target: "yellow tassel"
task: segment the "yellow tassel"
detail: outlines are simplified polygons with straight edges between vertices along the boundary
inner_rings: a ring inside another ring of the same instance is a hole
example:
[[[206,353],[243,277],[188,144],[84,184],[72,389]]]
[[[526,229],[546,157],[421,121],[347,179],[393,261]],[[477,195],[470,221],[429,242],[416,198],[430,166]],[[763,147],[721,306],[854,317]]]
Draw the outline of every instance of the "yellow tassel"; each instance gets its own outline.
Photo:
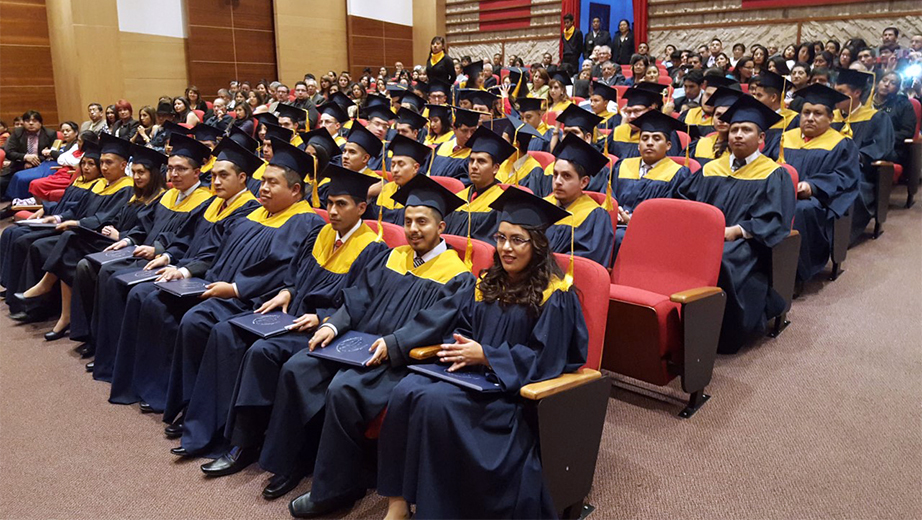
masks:
[[[689,169],[690,161],[690,155],[691,137],[690,124],[687,124],[687,133],[689,140],[688,146],[686,146],[685,155],[685,167]]]
[[[606,199],[603,204],[603,208],[607,211],[613,211],[614,208],[611,202],[613,198],[612,190],[613,170],[613,160],[608,153],[608,139],[606,138],[604,142],[604,152],[608,161],[609,169],[610,169],[608,182],[606,188]],[[572,266],[572,257],[571,259],[571,268]]]
[[[513,145],[516,150],[516,155],[515,153],[516,160],[521,157],[522,151],[520,148],[520,144],[517,140],[517,135],[521,127],[514,128]],[[511,173],[513,177],[514,185],[518,187],[518,178],[514,163],[514,161],[510,164],[511,168]]]
[[[383,206],[379,205],[379,212],[377,220],[377,231],[376,242],[383,242]]]
[[[319,179],[318,164],[316,156],[312,156],[313,160],[313,164],[314,172],[312,184],[312,207],[315,209],[320,208],[319,191]]]
[[[571,222],[571,248],[569,262],[567,271],[565,277],[564,282],[567,290],[571,287],[574,281],[575,263],[574,257],[575,245],[575,233],[574,228],[576,227]]]
[[[848,138],[853,138],[853,133],[850,124],[851,115],[853,106],[853,101],[850,97],[849,108],[849,112],[846,117],[845,122],[841,131],[842,135]]]
[[[436,151],[439,145],[437,145],[431,149],[431,155],[429,164],[427,170],[426,175],[427,177],[431,177],[431,172],[432,164],[434,163],[434,159],[436,155]]]
[[[473,248],[471,236],[471,230],[472,224],[471,219],[470,200],[468,199],[467,208],[468,217],[467,228],[466,244],[464,262],[468,269],[471,270],[473,265],[472,262]],[[471,194],[468,194],[468,198],[469,198]]]
[[[783,81],[782,91],[781,96],[781,104],[782,126],[779,147],[778,164],[785,164],[784,153],[784,133],[786,130],[786,122],[784,118],[785,105],[786,91],[786,82]]]
[[[873,102],[875,94],[876,82],[876,77],[872,72],[872,82],[871,86],[870,93],[865,103],[865,105],[869,107],[873,107]]]

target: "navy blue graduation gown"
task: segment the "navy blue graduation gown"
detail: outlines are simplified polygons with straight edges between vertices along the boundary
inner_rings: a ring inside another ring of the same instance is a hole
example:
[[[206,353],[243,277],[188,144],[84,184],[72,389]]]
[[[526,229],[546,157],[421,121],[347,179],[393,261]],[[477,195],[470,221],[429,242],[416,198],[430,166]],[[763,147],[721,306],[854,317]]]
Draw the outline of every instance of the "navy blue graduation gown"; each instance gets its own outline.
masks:
[[[620,160],[640,156],[639,145],[640,135],[640,131],[635,129],[628,123],[624,123],[617,126],[608,137],[608,154],[616,156]],[[667,156],[676,156],[680,155],[683,149],[681,142],[676,133],[673,131],[670,135],[670,148],[667,152]]]
[[[469,147],[464,147],[458,150],[454,150],[456,144],[456,140],[453,136],[450,140],[439,145],[431,159],[431,168],[427,168],[427,173],[432,176],[443,176],[456,178],[467,186],[471,184],[468,174],[468,159],[471,151]]]
[[[794,192],[791,178],[784,169],[764,155],[759,155],[757,159],[731,174],[729,160],[712,160],[699,174],[690,176],[676,188],[674,197],[712,204],[724,213],[727,227],[739,225],[753,237],[725,242],[718,283],[728,296],[718,349],[723,353],[733,353],[739,350],[750,335],[762,331],[766,320],[778,314],[784,307],[783,299],[770,287],[770,249],[789,235],[794,211]]]
[[[498,223],[499,214],[489,206],[505,191],[498,183],[494,183],[480,194],[475,194],[472,185],[466,188],[457,194],[461,198],[471,202],[461,206],[445,218],[446,226],[445,234],[466,237],[468,234],[468,218],[470,214],[470,237],[490,243],[493,235],[498,228]]]
[[[610,214],[589,196],[584,194],[565,208],[572,214],[546,229],[546,233],[552,252],[567,254],[571,251],[571,227],[573,227],[573,248],[575,255],[587,258],[596,262],[603,266],[608,267],[611,259],[614,236]],[[558,204],[554,196],[550,195],[544,199],[553,204]]]
[[[381,221],[403,226],[405,209],[403,205],[393,200],[393,196],[400,187],[394,182],[386,182],[381,191],[375,200],[368,203],[365,215],[365,219],[377,220],[380,212]]]
[[[822,135],[805,142],[798,127],[785,133],[785,161],[797,170],[800,182],[809,182],[813,196],[808,199],[797,199],[795,208],[794,227],[801,234],[801,246],[798,263],[797,276],[799,280],[808,280],[823,270],[831,255],[834,222],[836,218],[845,215],[853,206],[858,196],[858,186],[860,171],[857,147],[853,141],[844,137],[834,129],[830,129]]]
[[[419,374],[410,374],[397,385],[391,396],[379,443],[378,493],[385,496],[401,496],[415,505],[418,518],[556,518],[556,509],[545,486],[536,435],[526,420],[523,403],[518,393],[522,386],[577,370],[586,361],[588,334],[576,292],[567,290],[560,280],[549,283],[539,317],[532,317],[524,306],[483,302],[479,293],[467,299],[460,311],[455,332],[480,343],[503,392],[496,394],[479,394],[456,385]]]
[[[799,127],[798,113],[792,110],[784,108],[779,113],[783,119],[765,131],[764,147],[761,149],[762,153],[773,160],[778,161],[782,134],[785,132]]]
[[[689,158],[698,162],[701,167],[716,158],[714,148],[717,137],[716,133],[700,138],[690,143],[688,152]],[[730,153],[729,148],[725,148],[722,157],[727,157]]]
[[[712,116],[704,112],[701,106],[691,108],[680,114],[679,120],[689,126],[697,127],[698,135],[707,135],[714,132],[713,120]]]
[[[413,250],[408,246],[402,246],[376,258],[360,277],[357,284],[343,291],[344,303],[329,320],[341,333],[354,330],[382,336],[388,347],[388,360],[376,368],[355,369],[309,356],[302,349],[283,365],[260,462],[263,468],[277,474],[308,473],[316,451],[312,496],[321,501],[339,497],[355,490],[374,486],[375,475],[365,463],[369,445],[364,436],[365,427],[384,410],[393,388],[406,375],[410,349],[439,343],[454,327],[458,308],[473,295],[474,278],[454,250],[448,250],[418,267],[413,267]]]

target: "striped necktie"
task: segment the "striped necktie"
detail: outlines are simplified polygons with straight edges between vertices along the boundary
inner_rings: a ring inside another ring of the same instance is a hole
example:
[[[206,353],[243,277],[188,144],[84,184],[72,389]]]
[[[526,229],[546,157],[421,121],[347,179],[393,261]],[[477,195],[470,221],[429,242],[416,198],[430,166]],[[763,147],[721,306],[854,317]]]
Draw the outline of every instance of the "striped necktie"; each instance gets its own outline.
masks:
[[[420,266],[424,263],[424,260],[420,257],[418,256],[414,258],[414,269],[419,267]]]

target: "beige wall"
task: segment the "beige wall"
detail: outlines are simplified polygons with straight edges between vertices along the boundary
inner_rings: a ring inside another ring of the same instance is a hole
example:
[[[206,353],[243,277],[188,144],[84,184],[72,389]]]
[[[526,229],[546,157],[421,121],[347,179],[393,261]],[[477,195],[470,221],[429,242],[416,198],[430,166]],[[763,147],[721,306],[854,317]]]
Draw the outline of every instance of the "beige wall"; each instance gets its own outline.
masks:
[[[431,39],[437,35],[445,36],[445,14],[446,0],[413,0],[413,56],[414,64],[424,64],[428,57]],[[410,64],[404,64],[408,69]]]
[[[180,96],[188,84],[186,65],[185,44],[184,39],[123,32],[119,32],[116,0],[47,0],[48,20],[58,106],[62,119],[73,119],[79,121],[86,119],[86,107],[91,101],[107,105],[123,97],[131,102],[135,111],[147,104],[154,106],[161,95]]]
[[[346,8],[346,0],[274,0],[276,44],[276,54],[280,81],[291,87],[308,72],[319,75],[331,70],[338,72],[347,68],[348,62]]]

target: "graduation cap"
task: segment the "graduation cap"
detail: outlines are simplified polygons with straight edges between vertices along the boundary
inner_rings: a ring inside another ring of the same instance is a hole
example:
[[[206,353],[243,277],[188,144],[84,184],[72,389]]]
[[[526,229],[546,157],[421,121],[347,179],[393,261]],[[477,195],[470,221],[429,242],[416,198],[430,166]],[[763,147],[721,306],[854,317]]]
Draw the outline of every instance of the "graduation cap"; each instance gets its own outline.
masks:
[[[481,125],[488,128],[499,135],[507,134],[512,136],[514,129],[509,119],[504,117],[505,118],[492,119],[488,122]]]
[[[874,74],[851,69],[839,69],[837,75],[836,84],[842,84],[865,91],[874,78]]]
[[[199,164],[203,164],[206,159],[211,155],[211,149],[207,146],[198,141],[183,134],[177,133],[170,134],[169,142],[171,149],[170,156],[180,156],[189,158]]]
[[[352,171],[337,165],[329,164],[320,175],[330,178],[327,194],[336,196],[345,195],[363,201],[367,199],[369,188],[373,185],[380,181],[373,177],[360,173]]]
[[[398,83],[394,83],[386,85],[386,90],[392,99],[400,99],[410,91],[404,86]]]
[[[478,60],[480,61],[473,62],[463,68],[464,74],[468,77],[467,84],[468,88],[472,88],[476,87],[476,79],[479,77],[483,70],[483,60]]]
[[[279,122],[278,117],[274,114],[267,112],[263,113],[253,115],[261,124],[270,124],[278,126]]]
[[[365,102],[365,106],[366,110],[376,106],[382,106],[389,107],[391,104],[391,100],[388,98],[379,94],[371,93],[366,96]]]
[[[508,69],[509,71],[509,77],[512,88],[509,96],[516,97],[522,97],[528,95],[527,76],[525,69],[518,67],[512,67]]]
[[[192,130],[184,126],[178,124],[172,121],[165,121],[161,127],[163,131],[167,132],[166,136],[169,137],[173,133],[177,133],[185,135],[192,135]]]
[[[392,140],[388,146],[388,150],[392,152],[394,156],[404,156],[413,158],[419,164],[425,163],[427,158],[431,155],[432,151],[429,147],[417,141],[398,134]]]
[[[597,81],[593,81],[592,86],[592,94],[601,96],[604,99],[615,102],[618,100],[618,93],[616,89],[603,84]]]
[[[221,141],[212,152],[217,161],[229,161],[236,165],[245,172],[250,177],[264,162],[244,146],[240,144],[232,138],[228,138]]]
[[[340,92],[334,92],[336,93],[330,94],[328,102],[332,102],[337,104],[345,110],[346,110],[350,107],[356,105],[349,97],[344,94]]]
[[[564,87],[572,85],[571,79],[569,75],[561,71],[557,71],[552,75],[552,79],[559,81]]]
[[[516,225],[533,227],[544,229],[569,216],[569,212],[552,203],[516,187],[508,187],[489,207],[499,212],[498,221]]]
[[[519,107],[519,112],[538,111],[543,111],[545,106],[546,100],[539,98],[520,97],[516,100]]]
[[[530,125],[511,115],[509,115],[506,119],[509,123],[509,128],[504,131],[508,133],[513,140],[518,142],[521,150],[527,149],[529,143],[533,137],[540,137],[540,134]]]
[[[354,124],[348,136],[348,142],[355,143],[365,150],[370,156],[375,157],[379,156],[383,145],[380,139],[360,124]]]
[[[833,111],[838,103],[849,99],[849,97],[828,86],[816,83],[805,87],[794,92],[794,96],[803,98],[806,103],[824,105]]]
[[[330,116],[340,123],[344,123],[350,119],[346,109],[337,103],[333,102],[328,102],[316,107],[321,114],[331,115]]]
[[[686,125],[680,121],[659,111],[651,110],[646,112],[632,121],[633,125],[640,128],[641,132],[657,132],[665,134],[668,138],[674,131],[686,131]]]
[[[466,145],[471,148],[471,153],[480,152],[484,152],[489,154],[496,163],[502,163],[515,152],[515,148],[498,134],[484,127],[479,127],[472,135]]]
[[[130,147],[131,143],[127,140],[121,139],[110,134],[102,133],[101,132],[99,142],[101,149],[101,154],[105,154],[109,153],[117,155],[127,160],[130,156]]]
[[[213,126],[202,123],[198,123],[192,129],[192,133],[196,140],[200,141],[206,141],[217,142],[223,134],[223,131]]]
[[[274,137],[280,139],[291,141],[293,134],[292,130],[270,123],[263,123],[266,130],[265,138],[270,138]]]
[[[84,157],[87,157],[92,159],[99,160],[101,154],[101,150],[100,145],[96,142],[92,142],[85,139],[82,149]]]
[[[325,128],[319,128],[308,132],[299,134],[305,146],[310,145],[324,148],[330,158],[341,155],[342,151],[336,142]]]
[[[170,115],[174,113],[174,109],[172,103],[166,101],[158,102],[156,113],[160,115]]]
[[[427,104],[429,118],[438,117],[442,122],[443,126],[451,126],[453,120],[452,107],[447,105],[439,105]]]
[[[705,104],[706,106],[719,107],[731,106],[738,99],[744,95],[741,90],[725,87],[718,87],[709,97]]]
[[[751,96],[741,96],[734,104],[730,106],[720,119],[730,124],[741,122],[750,122],[755,124],[763,131],[769,128],[782,119],[782,116]]]
[[[499,97],[494,94],[485,90],[477,89],[459,89],[459,99],[469,101],[474,105],[480,105],[490,107],[492,107],[494,102]]]
[[[130,145],[131,162],[135,164],[141,164],[153,172],[159,173],[162,167],[168,160],[167,156],[151,148],[144,147],[134,144]]]
[[[726,76],[718,75],[704,75],[704,81],[707,82],[708,87],[729,87],[735,84],[738,85],[739,82],[734,79],[728,78]]]
[[[313,174],[314,166],[314,157],[292,145],[287,141],[273,137],[271,137],[271,143],[273,150],[273,156],[269,163],[271,165],[287,167],[302,176]]]
[[[414,88],[418,91],[427,94],[428,94],[430,88],[428,83],[426,82],[421,81],[417,80],[414,86]]]
[[[557,116],[557,121],[563,124],[564,127],[577,127],[584,132],[591,133],[604,119],[587,110],[580,107],[574,103],[569,105],[566,109]]]
[[[413,92],[405,91],[403,95],[399,98],[400,100],[400,104],[408,104],[414,107],[419,111],[422,111],[426,104],[426,101],[422,98],[414,93]]]
[[[389,102],[387,105],[382,105],[378,104],[370,106],[365,109],[366,116],[369,120],[374,117],[387,121],[393,121],[397,117],[390,108]]]
[[[445,94],[451,104],[452,94],[451,85],[442,81],[438,79],[431,79],[429,83],[428,94],[438,93],[440,92]]]
[[[228,138],[223,140],[232,140],[251,153],[255,153],[259,146],[259,142],[238,126],[232,126],[229,133]]]
[[[767,70],[763,70],[757,75],[756,79],[761,87],[766,88],[770,88],[778,91],[779,93],[783,91],[790,91],[794,89],[794,85],[783,77],[773,72]]]
[[[455,107],[454,107],[454,119],[457,125],[464,125],[470,127],[474,127],[479,125],[481,113],[476,111]]]
[[[412,206],[422,206],[431,208],[439,212],[443,219],[453,211],[465,203],[465,201],[426,175],[416,175],[406,184],[398,189],[392,197],[394,201],[407,207]]]
[[[600,152],[591,144],[571,133],[567,135],[556,147],[552,153],[559,160],[563,160],[578,164],[585,170],[587,176],[592,176],[599,172],[608,162],[608,158]]]
[[[627,106],[638,106],[651,107],[655,105],[660,106],[663,102],[663,98],[661,93],[646,89],[637,87],[633,87],[626,90],[623,97],[627,100]]]
[[[414,130],[420,130],[425,126],[428,120],[412,110],[402,107],[397,111],[397,124],[407,124]]]
[[[307,117],[307,111],[289,104],[278,103],[276,111],[279,118],[288,117],[297,124],[300,124],[306,121]]]

